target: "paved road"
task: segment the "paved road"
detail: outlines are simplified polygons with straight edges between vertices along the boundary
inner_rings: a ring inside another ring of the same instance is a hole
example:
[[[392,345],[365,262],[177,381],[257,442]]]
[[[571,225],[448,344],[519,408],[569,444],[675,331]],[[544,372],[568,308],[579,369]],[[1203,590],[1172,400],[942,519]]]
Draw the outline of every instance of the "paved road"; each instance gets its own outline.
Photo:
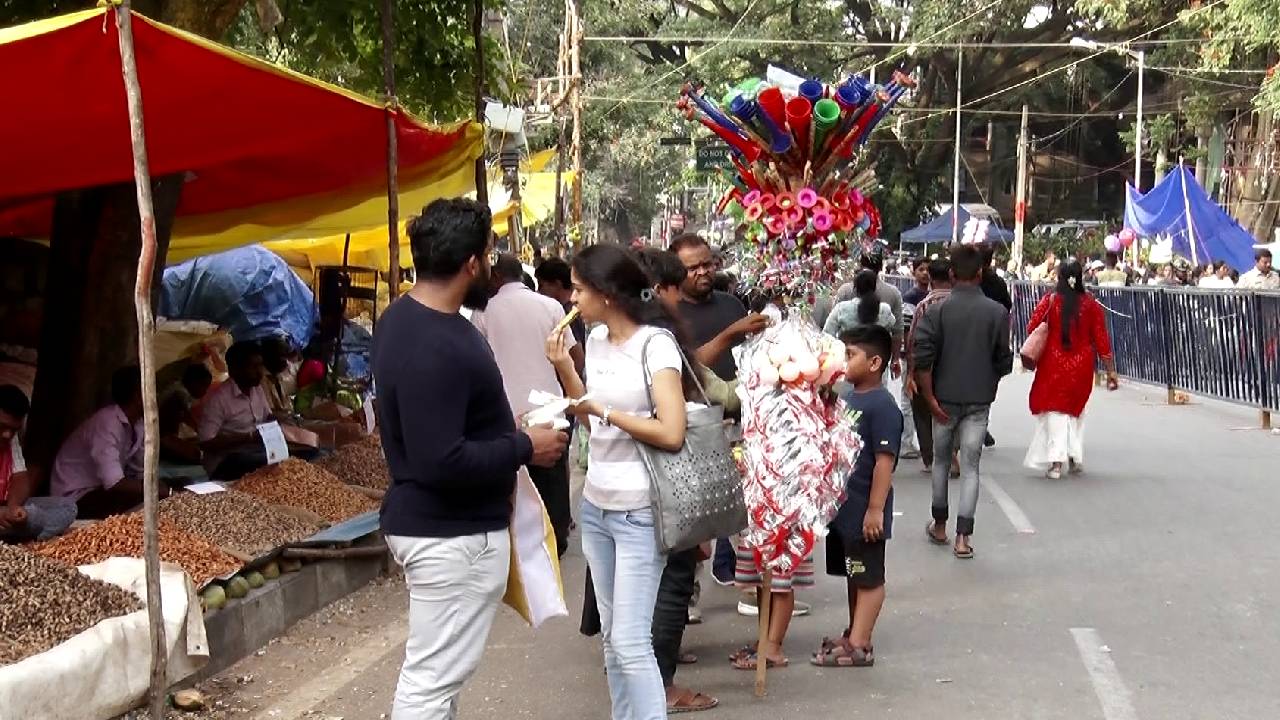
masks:
[[[844,627],[843,585],[826,577],[804,599],[814,604],[814,616],[795,620],[786,646],[794,664],[770,673],[770,695],[761,702],[751,697],[751,675],[730,669],[725,654],[754,636],[754,621],[735,615],[736,593],[712,586],[705,593],[705,623],[687,634],[686,649],[701,656],[700,664],[680,670],[679,681],[722,698],[722,707],[704,716],[744,720],[796,716],[1080,720],[1280,718],[1280,615],[1272,609],[1280,595],[1280,545],[1274,542],[1273,509],[1280,506],[1280,438],[1255,430],[1256,414],[1211,402],[1168,408],[1161,390],[1130,389],[1096,395],[1089,413],[1087,475],[1052,482],[1020,466],[1031,429],[1025,406],[1029,376],[1007,379],[992,420],[999,446],[983,458],[987,481],[977,519],[976,560],[961,562],[922,538],[929,507],[928,481],[912,461],[903,461],[896,478],[898,518],[889,551],[890,595],[876,635],[877,667],[820,671],[804,661],[820,638]],[[274,718],[316,717],[379,718],[388,711],[403,639],[404,589],[389,578],[299,626],[288,636],[209,685],[230,716]],[[534,634],[509,611],[501,611],[481,672],[463,697],[463,717],[481,720],[515,718],[607,718],[608,701],[597,643],[576,633],[583,562],[575,549],[565,565],[573,619],[552,621]]]

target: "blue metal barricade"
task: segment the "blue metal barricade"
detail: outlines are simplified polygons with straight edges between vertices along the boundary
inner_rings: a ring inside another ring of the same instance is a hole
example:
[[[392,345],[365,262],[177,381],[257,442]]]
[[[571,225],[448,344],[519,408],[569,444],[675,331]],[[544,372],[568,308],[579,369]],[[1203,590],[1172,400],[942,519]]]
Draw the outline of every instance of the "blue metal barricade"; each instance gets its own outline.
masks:
[[[1128,287],[1124,288],[1089,288],[1106,310],[1107,324],[1119,373],[1126,378],[1247,406],[1280,412],[1280,292],[1204,290],[1188,288]],[[1011,341],[1015,350],[1027,339],[1029,321],[1039,301],[1053,289],[1040,282],[1012,281],[1009,288],[1014,302],[1011,314]],[[885,280],[904,292],[915,284],[911,278],[885,275]]]

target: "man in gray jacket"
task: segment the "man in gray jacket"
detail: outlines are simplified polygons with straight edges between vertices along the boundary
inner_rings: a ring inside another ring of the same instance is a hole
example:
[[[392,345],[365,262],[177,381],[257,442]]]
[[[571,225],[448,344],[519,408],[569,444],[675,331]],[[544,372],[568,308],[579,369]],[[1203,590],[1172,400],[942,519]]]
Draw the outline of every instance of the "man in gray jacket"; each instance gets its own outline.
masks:
[[[932,463],[932,518],[928,531],[931,542],[947,545],[946,526],[949,515],[948,492],[949,462],[945,462],[958,447],[961,473],[961,498],[957,518],[954,551],[957,558],[971,558],[974,552],[970,543],[979,491],[979,465],[991,409],[1000,379],[1012,371],[1013,355],[1010,343],[1009,312],[998,303],[987,298],[981,290],[982,258],[977,248],[962,245],[950,253],[955,283],[948,301],[931,306],[922,317],[916,318],[914,337],[914,364],[918,386],[933,416],[934,455],[944,461]]]

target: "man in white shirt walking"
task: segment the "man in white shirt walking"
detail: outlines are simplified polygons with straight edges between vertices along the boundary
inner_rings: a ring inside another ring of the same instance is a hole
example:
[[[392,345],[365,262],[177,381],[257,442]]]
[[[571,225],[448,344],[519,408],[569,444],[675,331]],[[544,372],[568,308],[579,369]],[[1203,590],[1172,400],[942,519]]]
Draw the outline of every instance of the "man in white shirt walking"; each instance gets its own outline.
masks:
[[[559,397],[564,396],[555,371],[545,356],[546,339],[565,314],[564,308],[554,300],[531,290],[523,284],[523,266],[514,255],[502,254],[490,270],[497,291],[483,311],[472,314],[472,322],[489,343],[502,376],[505,392],[513,412],[519,417],[533,409],[529,399],[530,391],[537,390]],[[554,529],[559,553],[563,555],[567,548],[571,521],[569,479],[566,456],[562,455],[555,465],[548,468],[528,466],[530,477],[541,496]],[[571,356],[581,355],[582,350],[571,333],[566,332]]]

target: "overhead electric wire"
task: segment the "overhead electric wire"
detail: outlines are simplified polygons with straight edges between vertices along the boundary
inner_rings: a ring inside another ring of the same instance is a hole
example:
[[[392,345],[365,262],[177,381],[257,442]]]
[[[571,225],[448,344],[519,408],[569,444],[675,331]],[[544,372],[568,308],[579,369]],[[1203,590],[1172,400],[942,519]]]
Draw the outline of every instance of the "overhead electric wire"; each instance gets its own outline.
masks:
[[[1003,42],[999,41],[983,42],[949,41],[945,42],[914,41],[882,41],[791,39],[769,38],[732,38],[728,36],[584,36],[583,42],[620,42],[627,43],[648,42],[664,44],[703,43],[722,42],[732,39],[735,43],[747,45],[772,45],[838,47],[905,48],[1042,48],[1076,47],[1069,42]],[[1132,40],[1113,44],[1126,45],[1156,46],[1205,43],[1205,38],[1169,38],[1171,39]],[[1251,38],[1242,36],[1238,37],[1214,37],[1215,41],[1247,40]],[[991,6],[985,6],[980,12]]]

